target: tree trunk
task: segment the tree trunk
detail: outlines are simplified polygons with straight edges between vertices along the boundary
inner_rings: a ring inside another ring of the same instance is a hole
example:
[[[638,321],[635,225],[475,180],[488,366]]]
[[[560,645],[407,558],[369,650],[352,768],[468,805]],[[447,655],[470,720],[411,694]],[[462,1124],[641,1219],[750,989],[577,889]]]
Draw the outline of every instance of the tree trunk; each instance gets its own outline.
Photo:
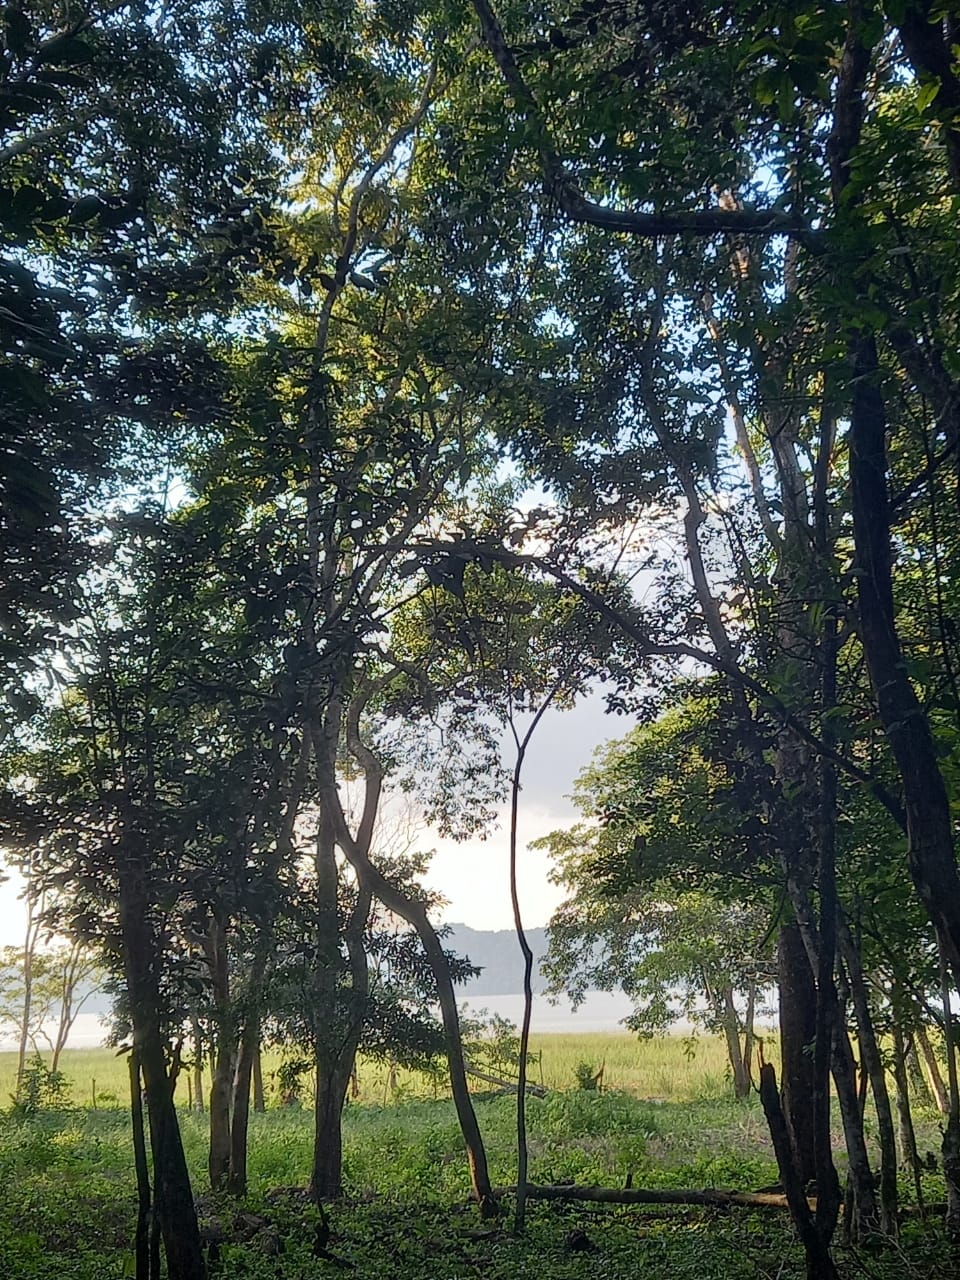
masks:
[[[752,1084],[752,1069],[756,1038],[755,1023],[755,1017],[757,986],[756,982],[751,981],[748,985],[744,1038],[743,1061],[744,1072],[746,1077],[748,1094]]]
[[[880,1186],[881,1231],[894,1238],[898,1232],[898,1206],[896,1141],[893,1117],[886,1081],[886,1074],[873,1024],[859,950],[847,924],[843,921],[840,928],[841,953],[846,964],[857,1023],[862,1061],[872,1089],[877,1116],[881,1155]]]
[[[912,1116],[904,1036],[899,1023],[895,1021],[893,1027],[894,1054],[893,1059],[893,1070],[896,1092],[897,1132],[901,1167],[909,1172],[913,1181],[918,1207],[923,1208],[923,1197],[919,1156]]]
[[[951,1115],[945,1127],[941,1146],[942,1164],[946,1183],[947,1203],[945,1222],[948,1233],[956,1240],[960,1233],[960,1121]]]
[[[878,1219],[873,1173],[870,1167],[864,1135],[863,1112],[858,1093],[855,1061],[849,1037],[839,1021],[835,1028],[832,1067],[841,1116],[848,1162],[849,1210],[844,1217],[844,1233],[852,1243],[876,1230]]]
[[[919,1024],[914,1035],[920,1050],[921,1060],[925,1070],[926,1082],[938,1110],[943,1117],[948,1117],[950,1113],[950,1103],[938,1062],[925,1027]]]
[[[948,1232],[956,1241],[960,1236],[960,1086],[957,1067],[957,1046],[952,1009],[948,966],[946,957],[941,950],[941,974],[944,1035],[948,1074],[949,1098],[949,1113],[942,1140],[942,1165],[946,1183],[947,1205],[945,1224]]]
[[[228,1189],[233,1195],[244,1196],[247,1189],[247,1150],[251,1087],[251,1082],[259,1062],[259,1051],[261,1032],[261,1014],[264,986],[274,939],[273,918],[261,924],[261,933],[251,965],[241,1003],[245,1011],[244,1020],[240,1033],[232,1090]],[[262,1111],[262,1079],[260,1085],[260,1099]]]
[[[73,942],[63,962],[58,1028],[51,1059],[51,1072],[57,1072],[60,1058],[66,1044],[80,1008],[76,1001],[76,992],[82,965],[83,950],[80,943]]]
[[[721,1020],[727,1048],[728,1059],[732,1070],[734,1094],[738,1100],[749,1096],[751,1085],[749,1073],[745,1066],[740,1037],[740,1023],[734,1001],[732,988],[725,987],[722,994],[722,1007]]]
[[[226,1181],[226,1189],[238,1198],[247,1194],[247,1148],[252,1074],[259,1040],[259,1020],[248,1013],[248,1020],[243,1029],[238,1050],[232,1091],[229,1158],[229,1171]]]
[[[196,1015],[191,1015],[191,1022],[194,1050],[192,1067],[193,1089],[193,1109],[200,1114],[204,1114],[203,1049],[203,1038],[199,1020]]]
[[[909,1037],[906,1041],[905,1062],[910,1089],[912,1095],[921,1097],[926,1105],[935,1105],[935,1100],[930,1090],[917,1052],[915,1023],[913,1024]]]
[[[137,1051],[133,1048],[129,1057],[131,1116],[138,1208],[135,1235],[135,1280],[148,1280],[150,1265],[149,1241],[151,1209],[151,1193],[146,1152],[140,1069]]]
[[[844,1228],[849,1239],[855,1240],[877,1228],[876,1200],[864,1135],[863,1111],[858,1094],[856,1066],[849,1038],[846,1032],[843,1007],[834,977],[821,963],[818,934],[810,902],[800,886],[788,880],[801,938],[811,971],[818,971],[822,984],[818,991],[818,1033],[823,1025],[831,1029],[828,1059],[838,1099],[848,1160],[849,1211],[845,1213]],[[839,1183],[831,1151],[829,1074],[825,1080],[816,1078],[814,1097],[818,1107],[818,1118],[815,1126],[818,1194],[818,1223],[824,1232],[829,1218],[835,1226],[840,1201]],[[815,1063],[824,1046],[815,1042]]]
[[[960,891],[949,802],[928,717],[913,688],[898,636],[892,582],[887,476],[885,407],[879,384],[879,364],[875,341],[871,335],[861,335],[850,342],[854,377],[850,418],[850,468],[861,638],[880,717],[901,777],[908,836],[908,860],[914,883],[936,930],[939,945],[956,980],[960,982]]]
[[[816,1033],[816,990],[810,965],[798,924],[791,920],[781,925],[778,941],[779,1016],[782,1070],[782,1106],[784,1118],[796,1152],[799,1175],[804,1186],[816,1180],[815,1130],[812,1102],[814,1092],[813,1056],[811,1050]]]
[[[342,1114],[352,1067],[352,1057],[349,1062],[338,1060],[329,1065],[323,1061],[325,1056],[323,1044],[317,1044],[317,1075],[315,1095],[315,1121],[313,1158],[310,1180],[310,1195],[316,1201],[339,1198],[342,1194]]]
[[[16,1084],[16,1096],[19,1097],[26,1063],[32,1005],[33,964],[39,928],[32,894],[27,893],[27,919],[22,958],[23,988],[24,989],[22,1015],[19,1031]]]
[[[231,1102],[234,1071],[234,1057],[231,1045],[222,1041],[218,1036],[213,1080],[209,1100],[209,1148],[208,1169],[211,1188],[216,1191],[223,1189],[228,1178],[230,1166],[231,1126]]]
[[[447,1058],[455,1107],[466,1147],[473,1194],[484,1216],[494,1216],[499,1212],[489,1175],[484,1145],[469,1090],[455,992],[447,959],[440,941],[423,904],[409,897],[384,877],[369,860],[363,860],[357,872],[376,898],[415,929],[421,941],[436,984],[445,1038]]]
[[[260,1114],[265,1113],[265,1100],[262,1067],[262,1056],[259,1044],[255,1052],[253,1062],[253,1102],[254,1112]]]
[[[467,1151],[472,1190],[484,1216],[495,1216],[499,1210],[490,1179],[483,1142],[469,1090],[455,993],[447,958],[422,902],[410,896],[384,876],[368,856],[383,778],[382,765],[361,740],[359,721],[363,698],[352,702],[346,720],[346,733],[349,749],[363,771],[365,780],[365,801],[356,839],[350,831],[340,802],[336,782],[336,751],[343,725],[342,711],[331,698],[324,727],[313,725],[314,752],[324,798],[323,810],[335,825],[335,839],[355,871],[359,890],[372,897],[416,929],[436,983],[454,1102]],[[351,957],[352,966],[356,963],[356,954]]]
[[[345,1073],[343,1061],[348,1033],[344,1008],[339,996],[342,974],[339,913],[339,877],[336,858],[336,848],[331,815],[324,809],[320,816],[314,860],[317,902],[316,959],[313,1018],[314,1022],[314,1053],[316,1076],[314,1141],[309,1192],[315,1201],[338,1198],[342,1193],[342,1112],[353,1055],[351,1051]]]
[[[206,1272],[192,1192],[177,1119],[160,1022],[159,959],[155,952],[154,935],[149,913],[143,864],[134,849],[120,848],[119,891],[119,911],[125,975],[136,1052],[144,1080],[154,1173],[154,1213],[166,1254],[168,1280],[205,1280]]]
[[[207,943],[207,954],[213,988],[215,1017],[211,1049],[213,1076],[209,1100],[209,1146],[208,1169],[211,1188],[216,1192],[224,1187],[230,1171],[231,1125],[231,1101],[235,1068],[235,1046],[230,994],[226,931],[222,922],[214,918],[210,922]]]
[[[806,1197],[805,1183],[797,1163],[795,1147],[781,1104],[774,1069],[771,1064],[764,1064],[760,1071],[760,1095],[774,1147],[781,1179],[796,1229],[805,1253],[807,1280],[838,1280],[838,1274],[829,1251],[829,1243],[818,1229]]]

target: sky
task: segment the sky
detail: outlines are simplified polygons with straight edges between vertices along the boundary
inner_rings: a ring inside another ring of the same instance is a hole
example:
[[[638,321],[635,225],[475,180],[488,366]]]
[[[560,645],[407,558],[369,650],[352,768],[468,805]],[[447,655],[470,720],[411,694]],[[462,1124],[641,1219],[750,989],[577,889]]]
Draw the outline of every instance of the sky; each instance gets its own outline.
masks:
[[[606,713],[604,700],[597,692],[569,711],[547,711],[529,745],[522,777],[519,824],[518,883],[524,924],[530,928],[545,925],[562,898],[562,891],[548,882],[549,859],[546,853],[526,849],[529,842],[575,820],[576,812],[568,797],[578,773],[589,763],[596,747],[605,741],[626,735],[632,722]],[[499,821],[484,839],[457,842],[426,834],[422,843],[437,850],[425,881],[449,900],[441,916],[448,923],[462,923],[477,929],[508,929],[513,925],[509,893],[508,807],[503,808]],[[18,896],[22,886],[13,876],[0,887],[0,945],[16,945],[22,941],[25,914]],[[504,743],[504,764],[512,768],[514,758],[512,744]]]
[[[633,725],[628,719],[606,714],[604,699],[596,693],[568,711],[548,711],[533,736],[524,764],[518,826],[518,886],[524,924],[532,928],[547,924],[550,914],[562,899],[562,891],[548,882],[549,858],[545,852],[527,849],[528,843],[576,820],[577,812],[568,797],[577,776],[590,761],[597,746],[611,739],[624,736]],[[437,851],[426,880],[450,900],[443,917],[450,923],[463,923],[478,929],[505,929],[514,926],[509,896],[509,811],[505,806],[498,823],[485,840],[435,841]],[[512,745],[505,747],[504,761],[511,768],[515,758]]]

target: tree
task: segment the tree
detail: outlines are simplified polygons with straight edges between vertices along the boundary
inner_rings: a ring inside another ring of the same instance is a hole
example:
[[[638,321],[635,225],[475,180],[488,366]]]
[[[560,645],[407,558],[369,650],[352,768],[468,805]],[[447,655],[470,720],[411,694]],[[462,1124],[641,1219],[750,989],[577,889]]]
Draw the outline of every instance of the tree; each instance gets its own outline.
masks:
[[[27,945],[24,950],[5,946],[0,956],[0,1023],[15,1027],[23,1056],[22,1063],[18,1052],[18,1080],[22,1077],[27,1045],[39,1054],[41,1041],[47,1045],[51,1053],[49,1069],[52,1073],[58,1070],[60,1057],[78,1016],[87,1000],[99,990],[100,968],[94,957],[77,942],[51,950],[37,951],[33,935],[35,931],[28,926]],[[47,1029],[51,1023],[55,1026],[52,1036]],[[35,948],[29,950],[32,940]]]
[[[739,810],[723,761],[703,754],[705,735],[710,733],[709,712],[688,704],[602,750],[594,766],[579,777],[574,797],[588,821],[543,838],[556,862],[555,879],[570,895],[551,920],[548,970],[553,988],[566,990],[575,1003],[587,988],[620,986],[635,1002],[629,1026],[645,1036],[664,1031],[680,1017],[725,1035],[736,1097],[749,1094],[757,996],[773,977],[769,947],[775,924],[775,882],[770,863],[765,874],[757,858],[758,833],[749,836],[750,815]],[[749,887],[750,905],[739,897]]]

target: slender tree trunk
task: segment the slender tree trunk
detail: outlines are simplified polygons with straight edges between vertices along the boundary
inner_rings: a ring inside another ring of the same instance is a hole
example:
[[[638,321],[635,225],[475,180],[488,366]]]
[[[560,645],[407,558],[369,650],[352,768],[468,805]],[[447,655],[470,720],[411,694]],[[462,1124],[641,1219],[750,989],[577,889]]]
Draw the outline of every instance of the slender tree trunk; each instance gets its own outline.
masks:
[[[516,1112],[518,1169],[514,1221],[514,1232],[519,1235],[525,1230],[529,1154],[528,1150],[526,1116],[526,1083],[533,996],[532,988],[533,954],[523,927],[517,876],[517,838],[520,780],[528,736],[522,743],[517,739],[517,758],[512,781],[511,799],[509,883],[514,925],[523,960],[523,1009],[519,1053]]]
[[[22,1016],[19,1030],[16,1087],[16,1093],[19,1098],[26,1062],[27,1050],[29,1045],[30,1023],[32,1012],[33,970],[34,957],[39,931],[39,923],[36,917],[36,909],[32,894],[27,892],[27,919],[22,956],[23,994]]]
[[[894,1020],[893,1029],[894,1052],[893,1059],[893,1072],[896,1089],[897,1128],[901,1167],[908,1171],[912,1178],[918,1206],[923,1209],[923,1196],[919,1155],[912,1115],[904,1036],[900,1024]]]
[[[733,1079],[734,1095],[738,1100],[749,1096],[751,1084],[748,1070],[745,1066],[740,1037],[740,1022],[734,1001],[732,988],[728,986],[722,992],[722,1005],[721,1018]]]
[[[241,1003],[245,1011],[243,1024],[240,1032],[232,1091],[231,1108],[228,1190],[234,1195],[244,1196],[247,1189],[247,1150],[252,1080],[259,1061],[259,1050],[261,1034],[261,1010],[264,986],[273,947],[274,931],[272,918],[261,924],[261,933],[251,965]],[[262,1079],[260,1085],[260,1100],[262,1105]]]
[[[805,1253],[807,1280],[838,1280],[838,1273],[830,1255],[829,1242],[818,1229],[806,1197],[806,1186],[796,1162],[796,1152],[781,1104],[774,1068],[769,1064],[764,1064],[760,1071],[760,1095],[770,1131],[781,1179],[796,1229]]]
[[[840,1185],[832,1154],[830,1078],[832,1053],[843,1031],[835,979],[839,914],[836,874],[837,774],[834,762],[825,755],[818,761],[819,789],[817,808],[819,927],[816,952],[817,1026],[814,1054],[815,1083],[817,1180],[818,1198],[815,1222],[825,1239],[832,1239],[841,1205]],[[834,730],[831,715],[837,707],[837,609],[829,594],[832,583],[825,581],[823,634],[820,646],[820,733],[829,747],[834,745]],[[826,578],[831,546],[824,503],[817,503],[816,519],[822,572]],[[859,1137],[863,1142],[861,1111]],[[823,466],[829,467],[829,457],[824,457]]]
[[[76,992],[81,966],[82,953],[81,944],[74,942],[71,946],[63,965],[60,1001],[60,1013],[56,1038],[53,1046],[50,1071],[55,1072],[59,1069],[59,1062],[80,1008],[76,1003]]]
[[[227,1191],[239,1198],[247,1194],[247,1154],[251,1085],[252,1076],[259,1038],[259,1021],[252,1012],[248,1012],[247,1019],[240,1037],[232,1092],[229,1159],[229,1172],[226,1182]]]
[[[408,897],[377,870],[369,860],[364,860],[357,869],[362,883],[366,883],[376,898],[415,929],[421,941],[437,987],[437,994],[445,1036],[447,1058],[455,1107],[466,1147],[473,1194],[484,1216],[495,1216],[499,1211],[489,1174],[485,1149],[469,1090],[455,991],[448,962],[441,943],[422,903]]]
[[[191,1017],[191,1025],[194,1050],[192,1067],[193,1089],[193,1109],[200,1114],[204,1113],[203,1048],[203,1035],[198,1017],[194,1013]]]
[[[255,1113],[261,1114],[265,1112],[265,1101],[262,1065],[262,1055],[260,1046],[258,1045],[255,1052],[253,1062],[253,1105]]]
[[[941,952],[941,972],[944,1033],[948,1073],[949,1101],[949,1112],[942,1140],[942,1164],[945,1178],[947,1195],[946,1226],[948,1231],[955,1240],[960,1238],[960,1085],[958,1081],[957,1058],[957,1043],[951,1003],[951,985],[949,979],[949,970],[946,957]]]
[[[317,903],[316,948],[316,971],[314,977],[314,1053],[316,1074],[314,1142],[309,1192],[315,1201],[338,1198],[342,1193],[342,1113],[353,1055],[344,1064],[349,1034],[346,1001],[340,999],[342,976],[339,912],[339,879],[331,814],[323,810],[320,818],[314,860]]]
[[[336,787],[336,753],[344,723],[341,706],[331,697],[323,726],[315,722],[311,728],[315,757],[323,795],[323,810],[335,824],[335,840],[355,871],[359,890],[369,895],[412,926],[418,934],[435,981],[444,1030],[452,1094],[466,1148],[473,1193],[484,1216],[497,1215],[499,1209],[490,1178],[482,1137],[468,1086],[456,998],[447,957],[423,903],[410,896],[384,876],[368,856],[383,778],[382,765],[362,741],[359,724],[362,699],[353,700],[346,716],[346,735],[349,749],[363,771],[365,780],[365,800],[357,838],[350,832]]]
[[[858,1028],[860,1049],[864,1069],[869,1078],[877,1114],[881,1156],[880,1185],[880,1198],[881,1230],[892,1238],[898,1234],[898,1204],[896,1142],[894,1122],[886,1080],[886,1074],[874,1028],[859,950],[845,921],[840,928],[841,951],[846,965]]]
[[[822,984],[818,992],[818,1011],[821,1000],[829,1006],[825,1023],[832,1029],[829,1061],[840,1110],[848,1161],[849,1212],[845,1213],[844,1228],[849,1239],[854,1240],[877,1229],[877,1213],[873,1179],[865,1143],[863,1110],[858,1095],[856,1064],[845,1026],[843,1007],[832,972],[828,975],[820,963],[819,938],[809,899],[798,885],[788,881],[801,935],[811,970],[818,971]],[[817,1146],[818,1222],[824,1232],[829,1218],[835,1224],[840,1202],[839,1182],[832,1158],[829,1118],[829,1074],[825,1080],[817,1080],[814,1096],[818,1103]],[[818,1018],[818,1034],[822,1024]],[[815,1043],[815,1050],[823,1047]]]
[[[753,1061],[756,1040],[755,1017],[757,986],[756,982],[751,980],[748,985],[744,1037],[743,1064],[747,1085],[747,1094],[752,1086],[753,1079],[752,1075]]]
[[[879,384],[879,364],[874,337],[863,334],[852,341],[853,389],[850,423],[850,468],[861,638],[881,720],[900,774],[907,820],[908,859],[915,886],[936,929],[939,944],[955,977],[960,976],[960,890],[949,801],[927,715],[912,685],[897,632],[892,583],[887,478],[885,407]]]
[[[455,1105],[466,1147],[473,1191],[484,1216],[497,1216],[498,1208],[489,1175],[484,1145],[469,1090],[455,992],[446,955],[422,904],[404,898],[407,913],[406,918],[415,928],[422,943],[435,980],[445,1036],[448,1065]],[[402,915],[399,898],[394,897],[394,906],[385,901],[388,908]],[[375,895],[384,902],[381,889],[374,887]]]
[[[865,1143],[863,1110],[858,1093],[856,1066],[850,1040],[842,1025],[838,1022],[835,1032],[832,1066],[834,1082],[836,1087],[848,1161],[848,1182],[851,1194],[850,1211],[845,1214],[844,1229],[849,1240],[854,1242],[876,1230],[878,1219],[874,1180]]]
[[[149,1241],[151,1212],[151,1194],[146,1149],[139,1060],[135,1048],[129,1056],[131,1115],[138,1207],[135,1235],[135,1280],[148,1280],[150,1265]]]
[[[814,1084],[812,1047],[816,1033],[816,987],[798,924],[791,920],[781,925],[778,940],[779,1017],[782,1071],[782,1106],[784,1118],[796,1151],[799,1173],[804,1186],[816,1180],[815,1130],[812,1103]]]
[[[209,1147],[208,1168],[211,1188],[215,1191],[223,1188],[229,1175],[231,1136],[231,1107],[236,1051],[230,993],[226,931],[222,922],[215,918],[210,921],[207,943],[207,954],[214,994],[215,1022],[211,1048],[213,1075],[209,1101]]]
[[[949,1099],[937,1059],[925,1027],[921,1024],[916,1028],[915,1039],[920,1051],[921,1061],[925,1069],[926,1082],[938,1110],[943,1117],[948,1117],[950,1112]]]
[[[149,913],[143,862],[135,848],[123,847],[119,851],[119,912],[127,990],[133,1028],[133,1042],[144,1080],[154,1172],[154,1214],[166,1255],[168,1280],[205,1280],[206,1272],[192,1192],[175,1109],[159,1015],[160,1006],[158,986],[159,958],[155,953],[153,931]]]
[[[935,1101],[929,1087],[917,1052],[916,1041],[916,1022],[911,1024],[910,1036],[906,1036],[905,1063],[912,1096],[921,1098],[925,1105],[935,1105]]]

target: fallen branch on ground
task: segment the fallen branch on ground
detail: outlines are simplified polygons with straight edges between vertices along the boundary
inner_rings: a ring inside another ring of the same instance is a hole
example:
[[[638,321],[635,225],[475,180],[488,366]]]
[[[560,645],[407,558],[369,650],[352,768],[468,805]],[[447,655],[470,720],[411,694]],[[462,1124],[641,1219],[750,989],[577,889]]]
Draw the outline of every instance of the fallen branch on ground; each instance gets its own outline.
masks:
[[[616,1204],[646,1204],[714,1207],[737,1206],[752,1208],[788,1209],[785,1195],[776,1193],[727,1191],[718,1189],[688,1190],[625,1188],[613,1188],[567,1184],[545,1185],[527,1184],[527,1195],[529,1199],[550,1200],[572,1200]],[[514,1192],[514,1187],[497,1188],[496,1195]],[[810,1199],[810,1207],[815,1208],[815,1199]]]
[[[483,1071],[467,1063],[466,1070],[468,1074],[486,1082],[492,1084],[505,1091],[514,1093],[518,1093],[518,1086],[516,1082]],[[527,1080],[526,1085],[526,1091],[534,1096],[542,1098],[546,1096],[546,1089],[542,1086]]]

